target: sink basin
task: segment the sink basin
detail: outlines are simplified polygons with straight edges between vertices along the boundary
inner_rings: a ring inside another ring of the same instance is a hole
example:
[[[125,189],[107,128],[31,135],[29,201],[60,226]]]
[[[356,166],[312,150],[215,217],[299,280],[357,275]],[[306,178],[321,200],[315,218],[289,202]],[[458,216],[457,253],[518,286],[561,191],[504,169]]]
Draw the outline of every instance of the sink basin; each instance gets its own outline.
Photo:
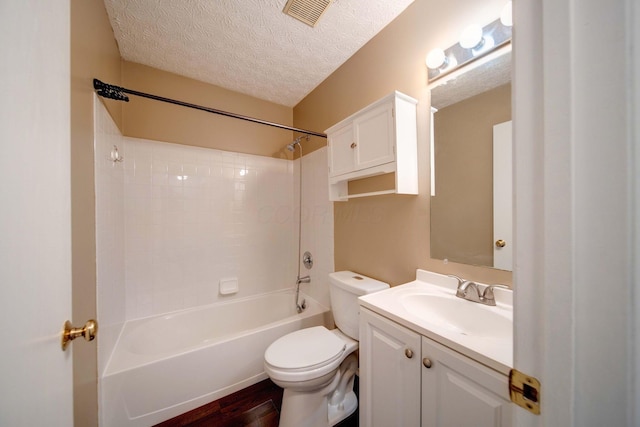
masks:
[[[428,323],[465,335],[487,338],[502,338],[511,336],[513,323],[511,316],[498,307],[492,307],[462,299],[454,296],[423,293],[412,293],[401,296],[400,302],[406,311]]]
[[[441,274],[418,269],[416,275],[416,280],[381,291],[359,297],[360,306],[401,325],[424,336],[508,376],[513,364],[513,295],[511,291],[500,289],[495,289],[496,306],[489,306],[456,297],[457,280]]]

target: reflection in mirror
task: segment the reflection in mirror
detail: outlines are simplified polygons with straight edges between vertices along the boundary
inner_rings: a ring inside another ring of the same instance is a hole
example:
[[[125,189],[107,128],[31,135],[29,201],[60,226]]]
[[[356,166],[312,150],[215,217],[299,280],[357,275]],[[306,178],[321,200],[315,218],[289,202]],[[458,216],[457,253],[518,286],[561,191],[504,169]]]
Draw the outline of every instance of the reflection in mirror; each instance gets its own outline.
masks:
[[[433,142],[431,216],[431,257],[466,264],[493,267],[505,270],[512,270],[510,256],[513,246],[511,234],[511,145],[511,55],[510,44],[484,62],[468,66],[433,86],[431,90]],[[494,150],[494,143],[503,148]]]

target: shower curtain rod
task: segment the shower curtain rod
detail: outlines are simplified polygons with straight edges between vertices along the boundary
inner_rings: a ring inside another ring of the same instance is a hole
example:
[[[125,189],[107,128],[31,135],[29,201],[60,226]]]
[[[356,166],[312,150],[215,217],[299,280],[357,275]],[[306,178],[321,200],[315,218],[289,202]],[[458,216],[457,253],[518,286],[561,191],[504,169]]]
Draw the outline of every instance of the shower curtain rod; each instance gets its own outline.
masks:
[[[97,95],[110,99],[118,100],[128,102],[129,98],[124,94],[128,94],[191,108],[207,112],[248,121],[255,123],[274,127],[320,137],[327,138],[326,134],[288,126],[234,113],[198,105],[150,94],[129,89],[105,83],[97,79],[93,79],[93,85]]]

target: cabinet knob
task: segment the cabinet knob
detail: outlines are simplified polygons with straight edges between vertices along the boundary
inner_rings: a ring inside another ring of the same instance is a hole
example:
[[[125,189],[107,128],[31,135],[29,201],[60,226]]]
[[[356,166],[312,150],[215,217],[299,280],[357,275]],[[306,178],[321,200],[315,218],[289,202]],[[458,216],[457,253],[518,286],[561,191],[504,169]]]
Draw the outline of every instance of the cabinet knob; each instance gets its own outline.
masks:
[[[355,142],[352,142],[350,146],[350,148],[354,149],[357,145]]]
[[[428,369],[430,369],[432,366],[432,361],[428,358],[423,358],[422,362],[424,366]]]
[[[410,359],[411,358],[413,357],[413,351],[411,349],[407,348],[406,350],[405,348],[405,356]]]

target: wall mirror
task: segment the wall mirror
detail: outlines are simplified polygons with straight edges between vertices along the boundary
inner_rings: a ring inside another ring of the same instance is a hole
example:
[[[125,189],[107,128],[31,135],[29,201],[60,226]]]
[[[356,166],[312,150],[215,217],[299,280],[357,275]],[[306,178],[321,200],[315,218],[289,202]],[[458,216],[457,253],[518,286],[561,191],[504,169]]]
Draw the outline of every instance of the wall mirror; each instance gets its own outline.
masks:
[[[431,237],[431,258],[512,271],[512,206],[511,95],[511,47],[509,43],[483,60],[470,64],[431,85],[432,124],[431,131]]]

